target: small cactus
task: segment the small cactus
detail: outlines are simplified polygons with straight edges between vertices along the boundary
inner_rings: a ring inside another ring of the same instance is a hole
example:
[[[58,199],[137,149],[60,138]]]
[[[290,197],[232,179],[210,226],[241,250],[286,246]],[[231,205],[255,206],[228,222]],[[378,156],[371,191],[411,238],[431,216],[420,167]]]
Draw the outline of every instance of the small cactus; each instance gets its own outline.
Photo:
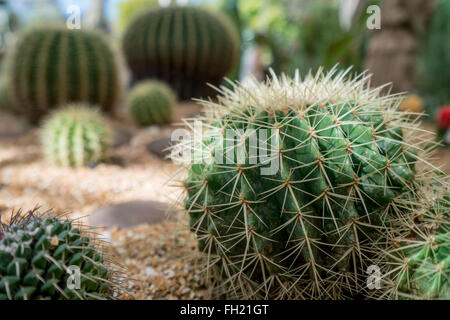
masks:
[[[51,211],[40,214],[36,209],[22,216],[20,211],[15,213],[12,217],[10,223],[0,225],[0,300],[26,300],[49,299],[55,300],[66,299],[73,300],[96,299],[110,299],[122,292],[121,282],[122,272],[103,252],[105,247],[80,225],[69,219],[60,219]]]
[[[128,99],[129,112],[133,120],[140,126],[147,126],[155,124],[163,125],[162,124],[170,123],[172,114],[172,110],[176,100],[175,95],[170,87],[158,81],[146,81],[138,84],[133,88]]]
[[[120,93],[118,69],[113,51],[102,35],[96,31],[72,30],[56,26],[45,26],[32,29],[25,32],[20,36],[7,64],[8,88],[17,113],[23,114],[31,121],[35,123],[43,116],[55,108],[68,103],[79,102],[97,105],[105,112],[112,111]]]
[[[450,185],[442,181],[432,186],[424,187],[419,193],[419,197],[410,201],[412,207],[410,211],[411,213],[396,229],[401,231],[399,235],[393,239],[391,247],[384,251],[380,252],[380,261],[379,265],[384,266],[382,274],[387,275],[383,285],[389,289],[381,298],[402,299],[450,299]]]
[[[45,120],[42,131],[41,138],[45,157],[51,164],[60,166],[81,167],[87,165],[96,164],[104,159],[111,137],[110,127],[106,119],[97,110],[85,105],[74,104],[56,111]]]

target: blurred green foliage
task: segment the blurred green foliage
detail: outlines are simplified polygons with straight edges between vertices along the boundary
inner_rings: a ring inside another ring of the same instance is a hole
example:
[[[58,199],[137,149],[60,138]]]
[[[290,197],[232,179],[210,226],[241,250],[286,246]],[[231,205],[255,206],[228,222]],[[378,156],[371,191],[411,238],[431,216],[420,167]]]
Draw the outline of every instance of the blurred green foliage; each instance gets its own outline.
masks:
[[[356,18],[352,26],[348,31],[341,28],[339,17],[339,2],[334,0],[221,0],[219,7],[230,15],[236,25],[240,29],[244,44],[244,48],[255,43],[263,47],[269,57],[267,63],[277,72],[291,72],[298,67],[302,72],[310,69],[315,70],[322,65],[328,70],[338,62],[345,66],[353,65],[355,70],[360,71],[367,41],[365,22],[367,17],[365,13]]]
[[[123,2],[118,5],[120,14],[119,15],[119,19],[118,24],[119,32],[122,32],[126,28],[128,24],[136,15],[140,13],[147,8],[158,5],[158,0],[130,0]]]
[[[421,92],[426,102],[427,113],[434,116],[439,106],[446,104],[450,104],[450,1],[446,0],[437,0],[435,12],[433,16],[430,31],[424,34],[423,49],[419,57],[420,71],[419,84]]]

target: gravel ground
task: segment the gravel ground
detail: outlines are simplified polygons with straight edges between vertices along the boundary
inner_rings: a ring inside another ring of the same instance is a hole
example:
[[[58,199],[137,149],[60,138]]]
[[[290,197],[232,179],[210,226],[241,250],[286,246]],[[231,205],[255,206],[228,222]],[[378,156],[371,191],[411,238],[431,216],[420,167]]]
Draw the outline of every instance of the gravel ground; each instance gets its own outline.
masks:
[[[26,128],[22,122],[12,117],[0,114],[0,210],[5,218],[12,209],[22,208],[26,210],[39,205],[44,209],[53,208],[57,213],[70,212],[73,217],[86,217],[99,208],[111,204],[134,200],[151,200],[172,203],[179,195],[168,181],[180,169],[169,161],[165,161],[148,153],[144,146],[150,141],[159,137],[171,128],[137,130],[125,121],[115,122],[116,126],[131,133],[133,137],[130,142],[112,149],[108,161],[93,168],[72,169],[50,167],[41,157],[39,143],[38,129],[30,129],[23,133]],[[141,225],[131,229],[122,230],[114,229],[104,234],[113,244],[111,249],[118,262],[127,267],[130,278],[128,289],[133,299],[209,299],[208,291],[201,285],[199,274],[201,269],[192,262],[195,252],[195,239],[187,230],[185,216],[179,215],[173,220],[169,220],[153,225]],[[450,173],[450,148],[440,148],[433,163]],[[183,107],[177,114],[179,118],[189,115],[198,110],[198,106],[189,108]],[[431,126],[425,125],[426,129],[433,130]]]

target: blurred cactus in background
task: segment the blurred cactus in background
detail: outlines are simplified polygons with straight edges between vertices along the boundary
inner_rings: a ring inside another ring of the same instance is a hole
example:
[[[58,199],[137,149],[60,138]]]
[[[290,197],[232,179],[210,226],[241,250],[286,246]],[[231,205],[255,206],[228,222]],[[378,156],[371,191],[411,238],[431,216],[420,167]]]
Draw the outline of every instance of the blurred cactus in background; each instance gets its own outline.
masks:
[[[17,112],[24,115],[33,122],[37,122],[40,118],[52,109],[69,102],[83,102],[98,105],[105,111],[112,111],[120,93],[119,76],[115,56],[109,44],[101,34],[93,31],[70,30],[54,26],[46,26],[27,31],[20,37],[13,53],[8,61],[8,89]]]
[[[129,112],[135,123],[141,126],[147,126],[155,124],[163,124],[170,123],[173,109],[176,99],[175,95],[171,88],[162,82],[149,80],[139,83],[133,88],[128,99]]]
[[[194,97],[207,96],[211,91],[207,84],[219,85],[224,77],[232,68],[238,59],[239,49],[239,37],[230,22],[221,15],[196,7],[174,7],[162,8],[150,10],[137,17],[130,24],[125,33],[123,40],[123,50],[134,81],[151,78],[155,78],[163,80],[170,84],[177,93],[181,100],[188,100]]]
[[[41,138],[45,157],[51,164],[59,166],[80,167],[87,165],[93,165],[103,160],[111,139],[111,134],[109,125],[106,119],[96,110],[91,107],[84,105],[70,105],[60,110],[56,111],[46,119],[43,126]]]

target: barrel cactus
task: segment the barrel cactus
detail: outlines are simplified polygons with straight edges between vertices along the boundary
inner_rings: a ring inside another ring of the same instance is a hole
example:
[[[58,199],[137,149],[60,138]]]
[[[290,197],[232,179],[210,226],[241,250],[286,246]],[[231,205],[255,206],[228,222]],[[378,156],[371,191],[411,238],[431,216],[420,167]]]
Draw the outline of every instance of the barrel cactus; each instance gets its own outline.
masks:
[[[380,261],[379,265],[384,267],[382,273],[386,275],[384,279],[384,286],[389,289],[382,295],[378,297],[400,299],[450,299],[450,186],[445,182],[441,181],[431,187],[423,188],[416,199],[411,202],[411,215],[403,222],[404,226],[399,236],[393,238],[391,246],[385,251],[379,253]]]
[[[0,300],[68,299],[73,300],[96,299],[107,299],[114,298],[123,291],[120,284],[123,279],[121,268],[110,262],[108,257],[103,253],[103,246],[99,240],[95,240],[82,226],[69,219],[60,219],[51,210],[43,213],[33,210],[23,216],[19,211],[12,218],[10,223],[0,225]]]
[[[150,78],[160,79],[170,84],[182,100],[188,100],[194,97],[205,96],[210,92],[207,83],[218,85],[222,79],[232,68],[238,58],[239,37],[230,22],[220,15],[197,7],[173,7],[152,9],[143,13],[135,18],[129,25],[123,37],[123,50],[129,67],[135,81]]]
[[[170,123],[172,114],[172,110],[176,100],[175,95],[171,88],[159,81],[145,81],[136,85],[132,90],[128,99],[129,112],[134,121],[141,126],[147,126],[155,124],[163,124]]]
[[[107,121],[100,113],[97,109],[84,105],[75,104],[66,106],[66,107],[51,114],[44,122],[41,135],[42,145],[46,159],[53,165],[62,166],[79,167],[97,163],[104,159],[109,144],[111,139],[111,130]]]
[[[402,97],[382,95],[382,88],[369,88],[370,75],[364,73],[350,78],[349,72],[333,69],[328,73],[318,72],[303,79],[296,73],[294,78],[274,76],[263,83],[254,80],[245,85],[235,84],[232,89],[222,88],[222,94],[217,97],[218,102],[204,101],[206,115],[190,127],[204,130],[203,134],[194,131],[192,143],[184,142],[175,146],[174,159],[186,162],[187,178],[182,182],[185,190],[184,206],[190,216],[190,228],[197,236],[199,249],[205,262],[206,277],[214,295],[228,298],[313,299],[333,299],[365,297],[369,291],[367,270],[377,258],[375,254],[386,240],[394,221],[400,220],[404,214],[402,198],[404,194],[415,194],[418,182],[419,169],[429,151],[422,146],[422,132],[417,123],[398,109]]]
[[[112,111],[120,92],[118,71],[114,54],[108,43],[101,34],[93,31],[77,30],[46,26],[27,31],[20,37],[8,64],[8,86],[16,111],[25,115],[33,122],[37,122],[40,118],[52,109],[70,102],[82,102],[100,106],[105,111]]]

